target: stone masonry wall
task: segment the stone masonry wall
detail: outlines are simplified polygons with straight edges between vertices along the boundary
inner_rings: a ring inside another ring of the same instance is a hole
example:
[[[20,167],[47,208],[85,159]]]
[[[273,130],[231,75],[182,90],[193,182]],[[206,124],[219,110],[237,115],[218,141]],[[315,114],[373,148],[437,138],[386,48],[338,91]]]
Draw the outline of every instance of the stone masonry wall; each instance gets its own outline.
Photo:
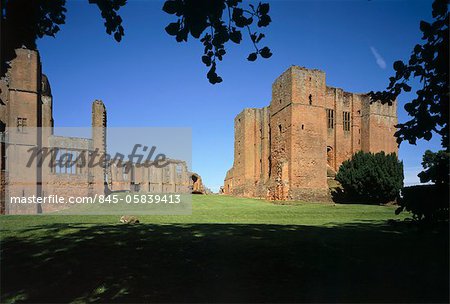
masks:
[[[235,143],[233,167],[227,172],[224,182],[223,194],[256,197],[278,200],[330,201],[326,177],[333,177],[342,163],[357,151],[398,153],[394,135],[397,122],[396,102],[392,105],[383,105],[379,102],[370,103],[368,95],[345,92],[341,89],[326,86],[325,72],[292,66],[276,79],[272,86],[272,99],[269,107],[258,109],[244,109],[235,119]]]
[[[107,129],[107,117],[106,108],[102,101],[96,99],[92,105],[92,138],[86,138],[53,136],[53,100],[49,81],[42,72],[40,58],[37,51],[22,48],[16,50],[16,57],[11,63],[6,76],[0,79],[0,208],[0,214],[44,213],[64,209],[61,205],[30,204],[17,206],[6,204],[7,197],[13,196],[22,197],[58,195],[64,197],[84,197],[96,194],[107,194],[112,190],[151,192],[206,193],[200,175],[188,171],[184,161],[171,160],[168,166],[161,169],[155,168],[146,168],[134,166],[128,178],[119,167],[83,166],[77,169],[63,170],[50,165],[51,156],[44,159],[42,166],[36,161],[27,167],[30,156],[29,148],[57,148],[69,154],[85,152],[91,154],[95,149],[100,156],[107,151],[106,135]],[[100,161],[99,155],[93,163]]]

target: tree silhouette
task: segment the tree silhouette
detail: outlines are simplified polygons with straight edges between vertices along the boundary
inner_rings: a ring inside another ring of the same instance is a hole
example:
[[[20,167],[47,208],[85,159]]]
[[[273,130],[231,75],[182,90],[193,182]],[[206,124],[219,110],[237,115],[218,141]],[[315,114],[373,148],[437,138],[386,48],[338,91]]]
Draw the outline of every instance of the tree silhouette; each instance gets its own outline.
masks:
[[[370,92],[372,100],[380,100],[384,103],[392,103],[402,91],[407,92],[412,90],[408,84],[412,78],[418,78],[422,86],[417,92],[413,100],[405,104],[404,108],[412,118],[408,121],[397,125],[398,129],[395,135],[399,144],[406,139],[411,144],[415,144],[418,139],[430,140],[434,132],[442,138],[442,146],[449,152],[449,131],[448,127],[449,113],[449,19],[448,8],[449,0],[435,0],[432,5],[432,15],[434,20],[431,24],[422,20],[419,27],[423,34],[422,38],[424,42],[415,46],[408,62],[396,61],[393,65],[395,76],[391,77],[389,85],[385,91],[379,92]]]
[[[221,61],[223,57],[226,53],[225,48],[225,44],[230,41],[237,44],[241,43],[242,37],[241,29],[246,29],[256,50],[250,54],[247,59],[254,62],[259,54],[262,58],[268,58],[272,55],[268,47],[258,48],[257,44],[265,37],[263,33],[252,32],[250,27],[256,19],[257,21],[257,27],[267,27],[272,20],[268,14],[269,10],[269,4],[265,3],[259,3],[256,7],[250,3],[248,11],[239,6],[242,0],[167,0],[163,6],[163,10],[178,17],[177,21],[169,24],[166,28],[167,34],[175,36],[177,42],[187,41],[189,32],[196,39],[200,38],[204,46],[204,54],[202,58],[203,63],[210,68],[207,77],[212,84],[221,82],[223,80],[216,74],[216,60]]]
[[[225,45],[230,41],[239,45],[242,40],[242,30],[247,30],[255,49],[248,57],[248,61],[255,61],[258,56],[269,58],[272,54],[268,47],[259,48],[258,44],[265,35],[251,30],[251,26],[255,23],[259,28],[268,26],[271,21],[269,14],[270,5],[266,3],[260,3],[255,6],[249,3],[248,8],[244,8],[241,0],[166,0],[162,10],[177,17],[176,22],[171,23],[165,28],[167,33],[175,37],[177,42],[187,41],[189,34],[195,39],[200,39],[205,48],[202,58],[203,63],[209,67],[208,80],[213,84],[220,83],[223,79],[216,74],[217,61],[221,61],[226,53]],[[66,0],[1,0],[1,77],[5,74],[8,67],[7,63],[15,57],[15,49],[22,47],[36,49],[36,40],[45,36],[55,36],[65,22],[66,14]],[[88,0],[89,3],[97,6],[101,13],[107,33],[113,36],[116,41],[120,42],[125,34],[119,11],[126,4],[126,0]]]
[[[423,165],[424,170],[418,174],[421,182],[424,183],[432,182],[435,184],[449,184],[449,167],[450,153],[446,151],[442,150],[435,153],[429,150],[426,150],[423,156],[422,167]]]

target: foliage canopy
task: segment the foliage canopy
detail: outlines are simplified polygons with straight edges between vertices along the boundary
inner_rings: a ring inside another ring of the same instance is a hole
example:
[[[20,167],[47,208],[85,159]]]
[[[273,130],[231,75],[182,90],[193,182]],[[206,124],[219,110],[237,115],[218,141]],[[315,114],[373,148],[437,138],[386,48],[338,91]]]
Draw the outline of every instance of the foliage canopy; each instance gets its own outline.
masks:
[[[211,84],[221,83],[222,79],[216,72],[217,61],[221,61],[226,53],[225,45],[229,42],[240,44],[243,39],[242,29],[247,31],[255,49],[248,57],[248,61],[255,61],[257,57],[268,58],[273,55],[267,46],[261,48],[257,45],[266,35],[252,30],[251,26],[256,23],[257,28],[267,27],[271,21],[269,14],[270,7],[268,3],[250,4],[244,6],[241,0],[165,0],[162,10],[177,17],[176,22],[172,22],[165,28],[167,33],[175,37],[177,42],[187,41],[189,34],[195,39],[200,39],[204,47],[202,62],[210,69],[206,76]],[[36,40],[45,36],[55,36],[60,30],[60,26],[65,23],[67,9],[65,0],[1,0],[2,9],[1,14],[1,77],[7,71],[7,63],[15,57],[15,49],[23,47],[36,50]],[[125,34],[119,10],[126,4],[126,0],[88,0],[89,3],[97,6],[101,13],[107,34],[112,35],[116,41],[120,42]]]
[[[405,104],[404,108],[411,118],[408,122],[397,124],[398,130],[395,135],[399,144],[406,139],[411,144],[415,144],[418,139],[430,140],[435,132],[442,138],[442,145],[447,151],[449,147],[449,130],[448,126],[449,118],[449,17],[448,10],[449,0],[435,0],[432,5],[432,15],[434,19],[432,23],[421,21],[420,26],[423,43],[415,46],[408,62],[398,61],[394,62],[393,67],[396,74],[390,78],[390,83],[385,91],[377,92],[370,92],[372,100],[380,100],[384,103],[392,103],[402,92],[411,92],[411,86],[407,84],[414,78],[418,78],[422,87],[417,91],[414,99]]]
[[[396,199],[400,190],[403,186],[403,163],[399,161],[395,153],[387,154],[380,152],[375,154],[359,151],[353,155],[351,159],[343,162],[336,176],[336,180],[342,185],[345,197],[350,201],[358,202],[379,203],[386,203]]]
[[[429,150],[424,152],[422,164],[424,170],[417,175],[422,183],[432,182],[436,184],[449,184],[449,167],[450,153],[446,151],[442,150],[435,153]]]

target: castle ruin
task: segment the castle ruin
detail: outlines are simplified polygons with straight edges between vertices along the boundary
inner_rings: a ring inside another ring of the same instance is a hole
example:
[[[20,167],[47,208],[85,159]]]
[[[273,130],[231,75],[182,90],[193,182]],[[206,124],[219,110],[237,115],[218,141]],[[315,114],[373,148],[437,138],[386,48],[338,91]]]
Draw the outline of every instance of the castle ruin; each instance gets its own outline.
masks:
[[[23,213],[33,214],[56,211],[59,205],[33,205],[16,207],[6,203],[7,197],[28,197],[32,196],[41,197],[51,194],[65,197],[70,196],[93,196],[97,194],[108,194],[114,191],[125,191],[163,193],[204,193],[205,189],[198,174],[189,172],[185,161],[169,159],[164,167],[146,166],[116,162],[109,166],[68,166],[48,165],[52,158],[47,158],[40,166],[37,161],[30,166],[25,165],[30,158],[30,148],[39,147],[57,147],[57,154],[52,156],[58,158],[61,154],[77,156],[84,151],[90,156],[95,150],[100,155],[105,154],[107,150],[106,134],[107,130],[107,112],[103,101],[95,100],[92,104],[92,127],[91,138],[63,137],[54,134],[53,101],[49,80],[42,72],[40,57],[37,51],[22,48],[16,50],[16,58],[11,61],[6,76],[0,79],[0,179],[1,183],[0,194],[0,213],[12,214]]]
[[[396,153],[398,149],[394,135],[397,122],[397,108],[396,101],[391,105],[371,101],[368,95],[345,92],[341,89],[327,86],[324,72],[296,66],[292,66],[276,79],[272,86],[272,98],[269,107],[246,109],[236,116],[234,123],[234,162],[232,168],[227,172],[222,190],[224,194],[248,197],[256,197],[279,200],[328,201],[330,197],[327,179],[333,177],[341,164],[358,151]]]

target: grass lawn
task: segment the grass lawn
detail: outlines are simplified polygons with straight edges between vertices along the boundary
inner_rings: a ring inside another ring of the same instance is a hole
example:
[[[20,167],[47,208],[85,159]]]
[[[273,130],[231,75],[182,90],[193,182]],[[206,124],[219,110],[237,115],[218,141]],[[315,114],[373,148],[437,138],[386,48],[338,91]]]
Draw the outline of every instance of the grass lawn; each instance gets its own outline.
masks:
[[[193,214],[181,216],[140,216],[141,225],[122,225],[118,223],[119,216],[59,215],[47,216],[1,216],[1,302],[199,302],[331,302],[368,302],[448,302],[449,282],[449,252],[448,229],[423,230],[411,224],[400,222],[388,224],[387,219],[404,219],[394,215],[394,207],[295,203],[287,205],[277,205],[261,200],[199,195],[193,197]]]

